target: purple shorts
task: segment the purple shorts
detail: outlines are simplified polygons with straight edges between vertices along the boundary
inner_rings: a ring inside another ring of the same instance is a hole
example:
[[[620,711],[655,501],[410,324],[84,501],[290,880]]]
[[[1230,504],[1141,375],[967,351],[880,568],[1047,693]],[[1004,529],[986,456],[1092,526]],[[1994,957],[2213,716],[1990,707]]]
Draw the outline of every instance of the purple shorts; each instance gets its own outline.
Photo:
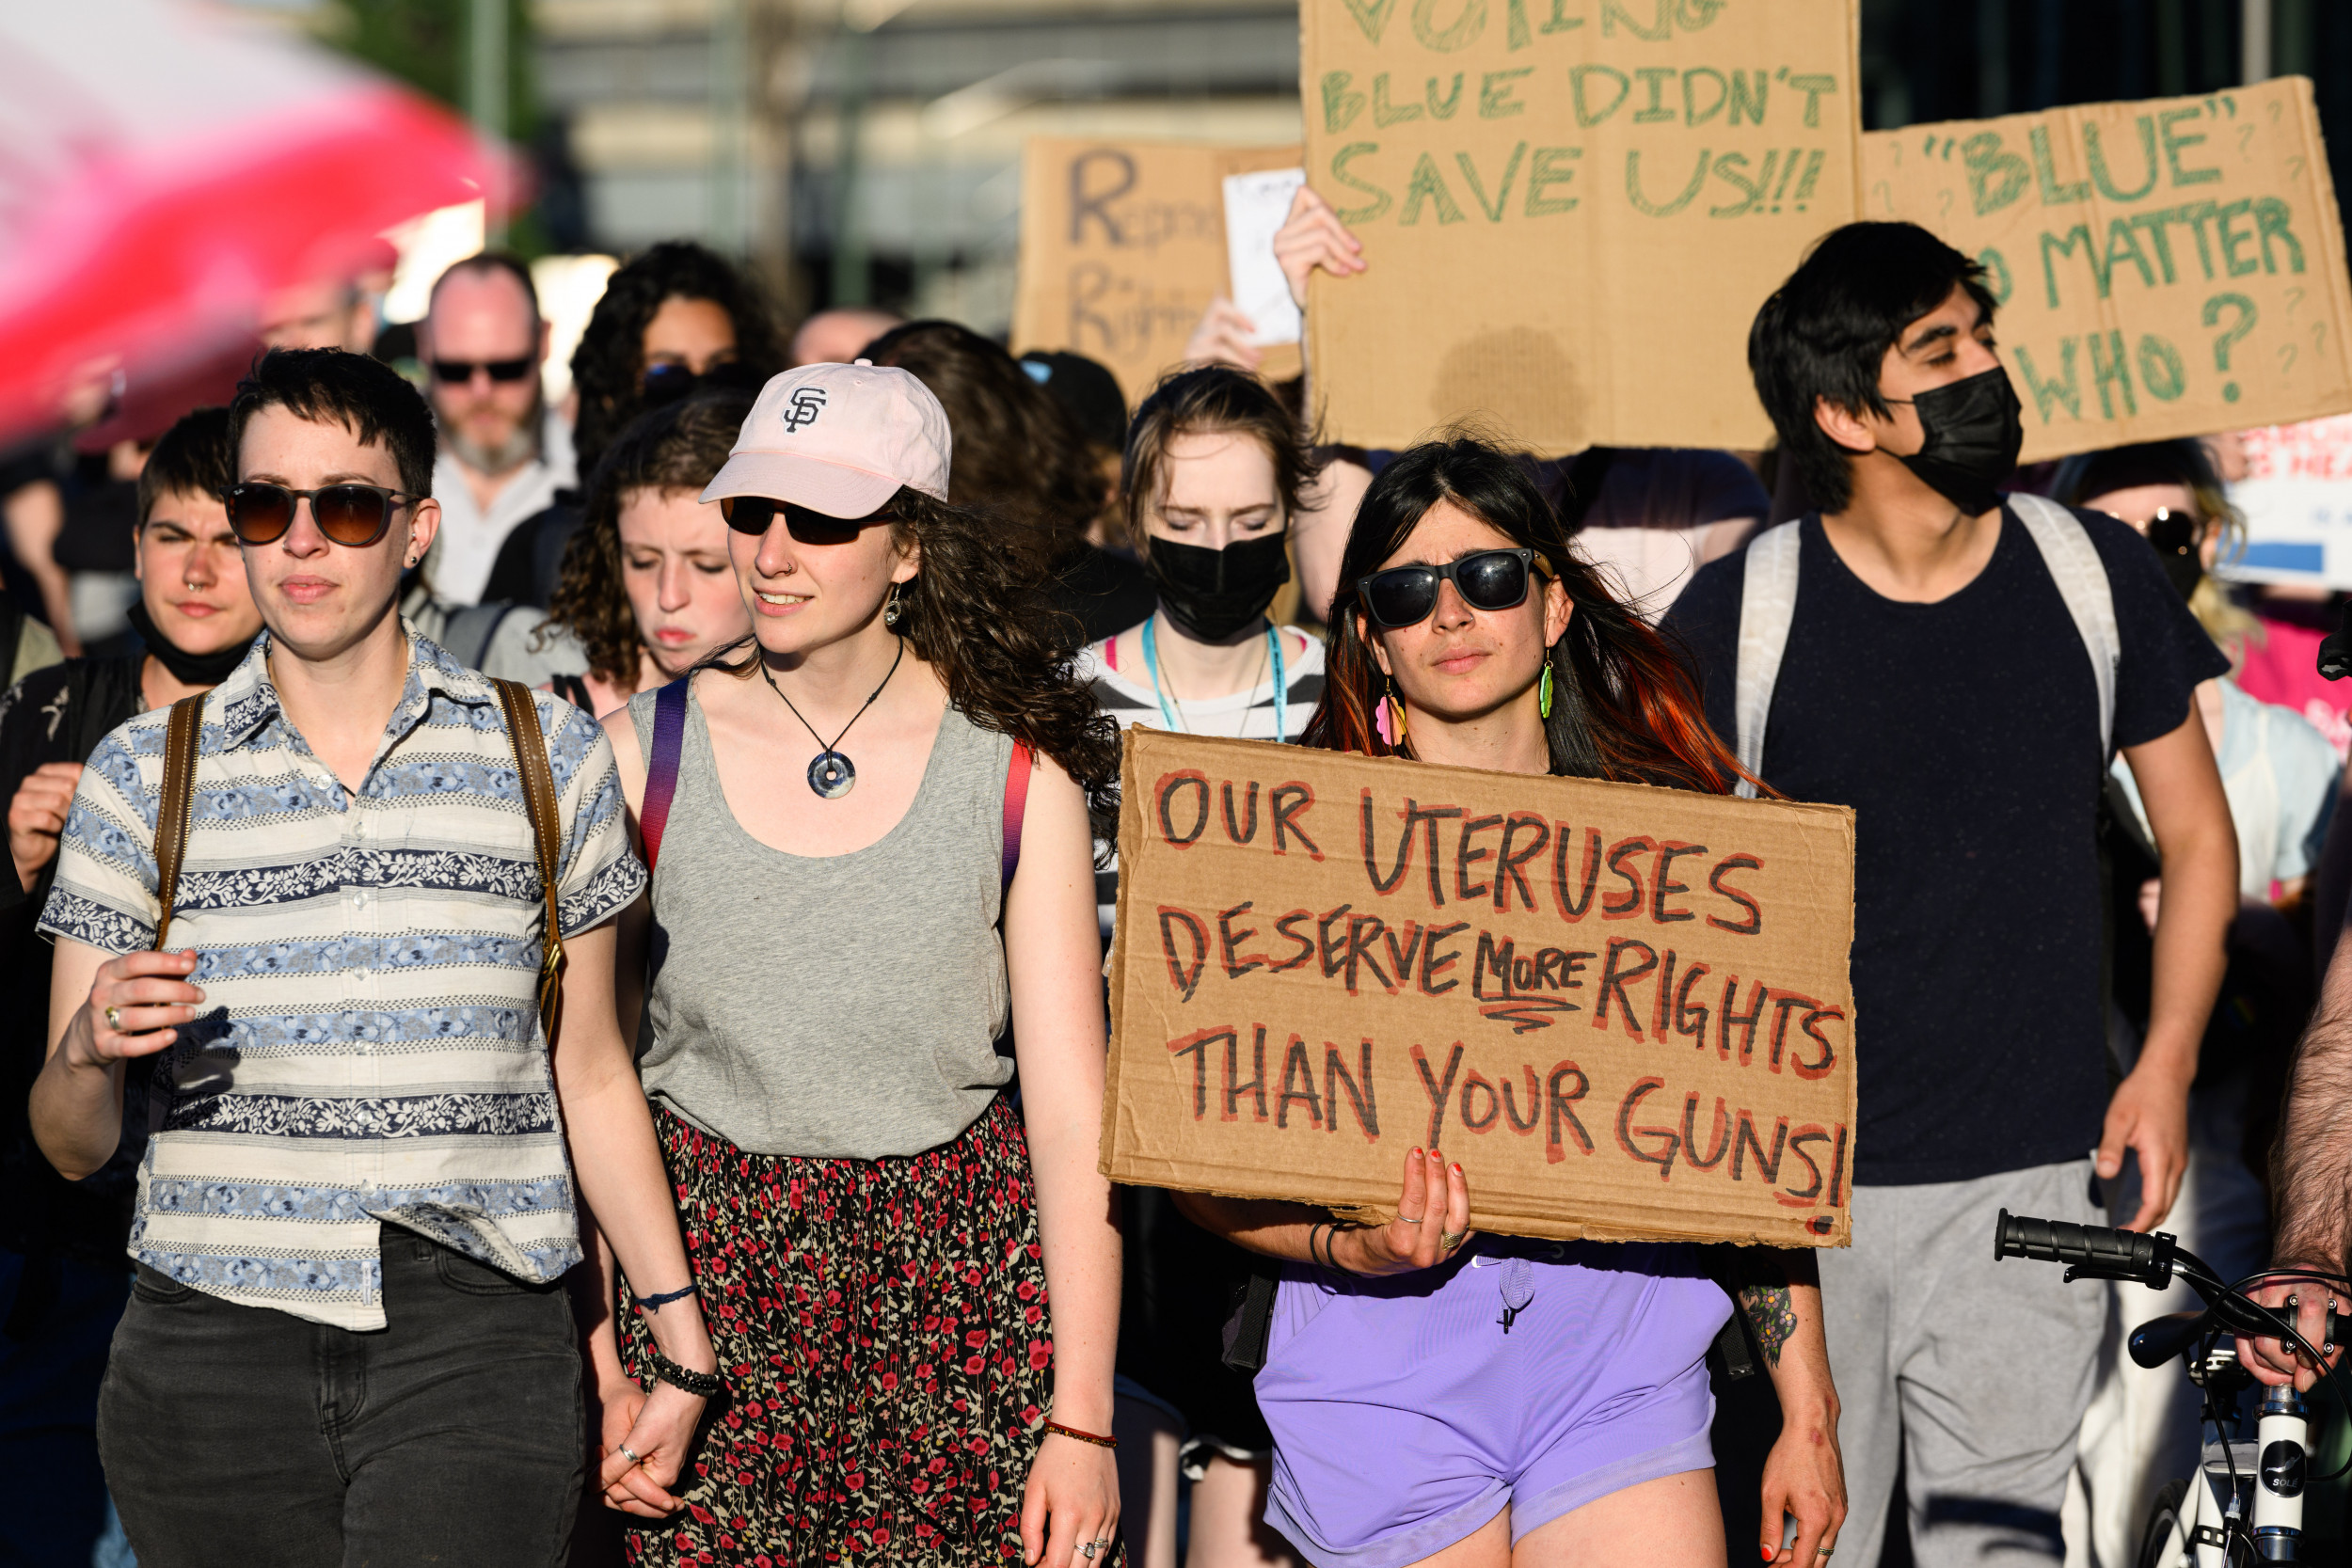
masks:
[[[1704,1357],[1731,1307],[1685,1245],[1544,1243],[1482,1237],[1453,1265],[1384,1282],[1343,1282],[1317,1271],[1293,1268],[1279,1289],[1265,1364],[1254,1387],[1277,1445],[1266,1518],[1317,1568],[1401,1568],[1468,1537],[1508,1506],[1514,1544],[1534,1528],[1606,1495],[1662,1476],[1710,1467],[1713,1402]]]

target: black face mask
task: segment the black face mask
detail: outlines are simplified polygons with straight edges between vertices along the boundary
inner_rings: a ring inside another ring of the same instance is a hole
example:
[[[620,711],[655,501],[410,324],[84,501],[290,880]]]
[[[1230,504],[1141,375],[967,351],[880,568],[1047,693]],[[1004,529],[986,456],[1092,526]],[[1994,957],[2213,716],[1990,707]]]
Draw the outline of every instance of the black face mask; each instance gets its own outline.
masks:
[[[209,653],[192,654],[181,650],[157,629],[143,602],[133,602],[127,612],[127,619],[145,645],[145,651],[154,656],[176,680],[184,685],[208,687],[219,684],[243,662],[252,643],[251,638]]]
[[[1997,484],[2014,470],[2023,443],[2022,406],[2005,372],[1998,367],[1923,393],[1912,400],[1925,437],[1919,451],[1898,458],[1922,481],[1971,516],[1991,511],[2000,503]]]
[[[1260,619],[1290,575],[1286,532],[1235,541],[1220,550],[1154,537],[1150,541],[1148,563],[1160,587],[1161,603],[1172,622],[1188,636],[1202,641],[1222,641]]]

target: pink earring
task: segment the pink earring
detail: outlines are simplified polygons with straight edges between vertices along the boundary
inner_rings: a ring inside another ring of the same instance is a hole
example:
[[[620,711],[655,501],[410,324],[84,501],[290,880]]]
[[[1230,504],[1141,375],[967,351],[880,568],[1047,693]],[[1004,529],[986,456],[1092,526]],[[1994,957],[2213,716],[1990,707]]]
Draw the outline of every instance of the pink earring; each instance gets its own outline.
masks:
[[[1375,704],[1375,729],[1383,744],[1392,748],[1401,744],[1406,733],[1406,721],[1401,705],[1393,696],[1393,685],[1391,680],[1388,683],[1389,689]]]

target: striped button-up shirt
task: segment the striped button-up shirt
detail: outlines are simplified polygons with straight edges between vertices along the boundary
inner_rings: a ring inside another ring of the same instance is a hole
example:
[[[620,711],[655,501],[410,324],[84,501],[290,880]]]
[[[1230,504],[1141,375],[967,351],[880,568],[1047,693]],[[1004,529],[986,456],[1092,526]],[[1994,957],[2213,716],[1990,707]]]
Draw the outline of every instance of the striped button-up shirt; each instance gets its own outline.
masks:
[[[130,1255],[206,1293],[355,1330],[384,1326],[378,1227],[389,1220],[530,1281],[551,1281],[582,1257],[550,1059],[534,1004],[545,919],[543,891],[513,750],[493,687],[411,630],[407,683],[358,792],[347,790],[286,720],[267,671],[267,635],[205,702],[188,836],[168,942],[196,954],[203,1013],[157,1061]],[[158,917],[155,835],[167,712],[155,709],[113,731],[89,758],[63,834],[58,874],[40,928],[117,955],[151,947]],[[628,842],[613,753],[600,728],[568,704],[543,694],[536,701],[562,816],[559,916],[566,937],[604,922],[636,896],[645,877]]]

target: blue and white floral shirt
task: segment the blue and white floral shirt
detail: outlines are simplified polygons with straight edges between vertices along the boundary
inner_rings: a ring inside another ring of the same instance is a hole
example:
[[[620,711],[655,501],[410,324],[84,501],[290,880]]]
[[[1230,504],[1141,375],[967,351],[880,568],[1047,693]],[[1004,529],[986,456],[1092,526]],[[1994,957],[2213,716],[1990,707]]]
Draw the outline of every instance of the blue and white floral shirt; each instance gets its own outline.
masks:
[[[405,626],[411,650],[408,680],[359,792],[349,792],[286,721],[267,672],[268,635],[206,700],[188,835],[168,941],[196,954],[206,1010],[158,1060],[130,1252],[138,1260],[212,1295],[353,1330],[384,1327],[378,1227],[390,1221],[530,1281],[552,1281],[582,1257],[550,1056],[534,1005],[546,909],[513,749],[491,684]],[[168,711],[136,716],[100,743],[81,779],[40,929],[118,955],[151,947],[158,916],[154,837]],[[536,696],[563,825],[559,910],[567,938],[609,919],[635,897],[646,879],[628,841],[613,754],[602,730],[567,702]]]

